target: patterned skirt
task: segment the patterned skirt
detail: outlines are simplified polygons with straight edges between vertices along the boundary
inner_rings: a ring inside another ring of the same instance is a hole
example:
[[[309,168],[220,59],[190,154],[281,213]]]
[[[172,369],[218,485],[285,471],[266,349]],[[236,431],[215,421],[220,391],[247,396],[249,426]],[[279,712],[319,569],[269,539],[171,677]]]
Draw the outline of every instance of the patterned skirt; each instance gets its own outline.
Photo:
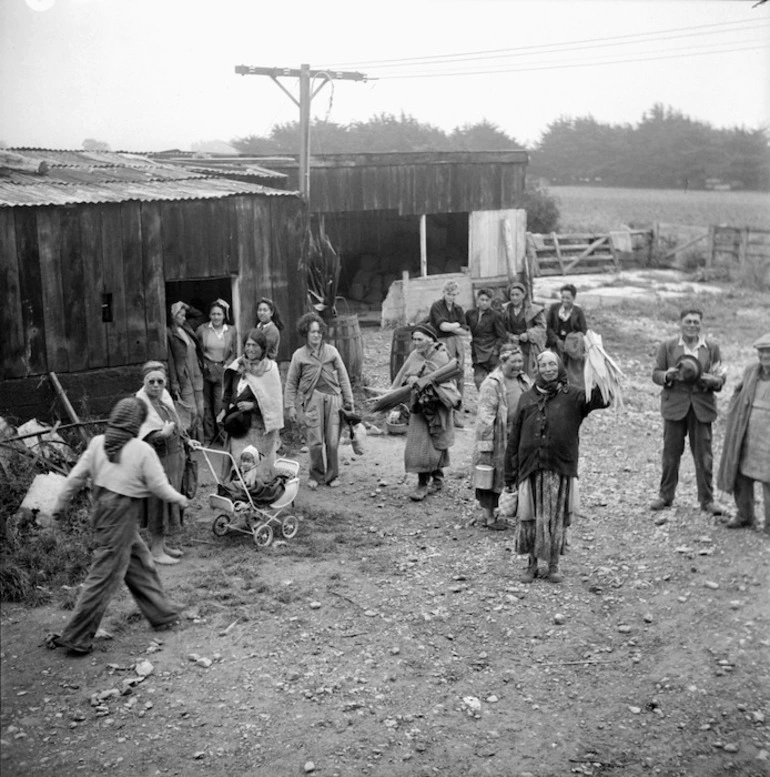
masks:
[[[564,554],[566,546],[566,529],[571,523],[572,516],[579,512],[579,492],[577,479],[549,471],[538,471],[519,485],[517,517],[518,521],[515,551],[520,554],[529,554],[554,565],[558,564],[559,556]]]

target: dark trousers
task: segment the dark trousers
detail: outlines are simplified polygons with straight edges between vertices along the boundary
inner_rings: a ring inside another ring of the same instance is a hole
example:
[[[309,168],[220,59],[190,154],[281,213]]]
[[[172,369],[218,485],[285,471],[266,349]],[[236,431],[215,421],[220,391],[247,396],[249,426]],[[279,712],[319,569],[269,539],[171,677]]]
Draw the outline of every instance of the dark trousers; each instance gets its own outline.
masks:
[[[675,421],[664,419],[664,443],[662,457],[662,473],[659,492],[662,499],[667,502],[673,502],[678,481],[680,461],[684,448],[685,437],[689,437],[689,444],[695,466],[698,500],[702,507],[713,501],[713,463],[711,422],[699,422],[691,406],[685,418]]]
[[[734,497],[738,513],[738,519],[747,525],[755,524],[755,515],[754,480],[738,473],[734,485]],[[761,482],[764,502],[764,530],[770,532],[770,483]]]
[[[418,481],[419,485],[429,485],[432,476],[435,483],[443,484],[444,480],[444,473],[442,469],[437,469],[431,472],[422,472],[418,473]]]
[[[475,488],[475,496],[481,508],[487,510],[493,510],[497,508],[499,503],[500,494],[490,489],[483,489]]]
[[[120,495],[102,488],[97,495],[92,519],[95,545],[91,567],[72,616],[56,644],[83,652],[88,651],[110,601],[124,581],[143,615],[155,628],[175,621],[179,614],[174,606],[168,601],[149,550],[139,534],[138,526],[143,500]]]
[[[482,382],[495,368],[498,362],[497,359],[493,358],[486,362],[473,364],[474,382],[477,390],[479,390]]]
[[[218,435],[219,429],[216,419],[222,409],[223,381],[223,366],[207,361],[208,376],[204,378],[203,390],[204,408],[203,426],[204,442],[213,442]]]

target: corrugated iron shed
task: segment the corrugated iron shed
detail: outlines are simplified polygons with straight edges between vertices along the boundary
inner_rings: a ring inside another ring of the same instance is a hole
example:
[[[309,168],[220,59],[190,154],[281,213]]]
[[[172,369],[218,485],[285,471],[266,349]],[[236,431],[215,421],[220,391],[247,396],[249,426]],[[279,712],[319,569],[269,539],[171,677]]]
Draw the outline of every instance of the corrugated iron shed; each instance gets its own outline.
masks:
[[[216,199],[238,195],[255,194],[266,196],[295,196],[296,193],[246,181],[228,180],[217,175],[216,171],[193,171],[183,167],[161,163],[146,156],[122,152],[64,151],[41,149],[0,149],[0,207],[90,204],[135,201],[162,201]]]

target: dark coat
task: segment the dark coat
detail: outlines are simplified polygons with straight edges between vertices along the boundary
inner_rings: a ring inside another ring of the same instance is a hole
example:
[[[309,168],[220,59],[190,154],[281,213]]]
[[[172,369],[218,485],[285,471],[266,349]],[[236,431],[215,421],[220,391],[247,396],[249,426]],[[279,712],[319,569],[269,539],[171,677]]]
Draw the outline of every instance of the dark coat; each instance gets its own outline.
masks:
[[[172,394],[179,394],[182,385],[186,385],[192,381],[192,377],[187,374],[186,360],[187,352],[187,345],[183,338],[176,332],[174,327],[167,327],[167,336],[168,358],[170,390]],[[194,332],[186,322],[182,328],[194,343],[200,368],[203,374],[204,359],[202,347]]]
[[[562,344],[567,335],[572,332],[582,332],[584,335],[587,331],[587,324],[584,312],[579,306],[573,305],[569,318],[566,322],[559,318],[558,312],[561,306],[560,301],[551,305],[548,310],[546,318],[547,330],[547,335],[546,346],[550,348],[557,347],[559,340]]]
[[[607,407],[599,389],[595,388],[588,400],[583,390],[565,383],[555,394],[546,398],[534,387],[520,397],[506,451],[504,479],[506,486],[517,485],[534,473],[540,471],[552,471],[568,477],[578,477],[579,429],[586,416],[593,410]]]
[[[754,364],[745,369],[741,381],[736,388],[731,399],[726,419],[726,427],[721,459],[717,479],[717,487],[728,493],[733,493],[737,476],[739,472],[742,446],[748,429],[752,406],[761,370],[760,364]]]
[[[428,321],[435,330],[439,339],[450,337],[461,333],[443,331],[440,327],[440,323],[459,323],[464,327],[466,326],[465,315],[461,306],[453,302],[451,310],[448,308],[443,298],[436,301],[431,305],[428,316]]]
[[[504,304],[502,313],[503,321],[509,341],[520,344],[525,360],[524,370],[529,377],[533,378],[537,370],[537,357],[546,347],[546,322],[544,310],[541,306],[525,302],[520,315],[515,318],[511,301]],[[525,332],[529,339],[524,342],[519,342],[519,336]]]
[[[668,369],[676,366],[677,361],[684,353],[683,347],[679,345],[680,336],[666,341],[659,346],[656,359],[656,364],[652,374],[652,381],[663,387],[661,394],[661,413],[664,419],[675,421],[685,419],[691,406],[698,421],[705,423],[712,423],[717,418],[717,410],[715,392],[721,391],[725,381],[724,375],[719,376],[719,385],[712,387],[705,385],[702,379],[693,384],[675,380],[666,380],[665,374]],[[698,348],[698,359],[701,364],[703,374],[709,374],[721,361],[719,346],[715,343],[707,341],[706,348]]]
[[[491,361],[495,363],[501,347],[507,340],[507,335],[501,313],[491,308],[479,319],[479,309],[469,310],[464,316],[472,337],[471,344],[472,364],[484,364]]]
[[[246,387],[244,391],[236,395],[236,390],[240,377],[238,371],[234,369],[227,369],[224,371],[223,386],[223,393],[222,400],[223,406],[226,410],[239,402],[244,401],[255,402],[256,398],[250,388]]]

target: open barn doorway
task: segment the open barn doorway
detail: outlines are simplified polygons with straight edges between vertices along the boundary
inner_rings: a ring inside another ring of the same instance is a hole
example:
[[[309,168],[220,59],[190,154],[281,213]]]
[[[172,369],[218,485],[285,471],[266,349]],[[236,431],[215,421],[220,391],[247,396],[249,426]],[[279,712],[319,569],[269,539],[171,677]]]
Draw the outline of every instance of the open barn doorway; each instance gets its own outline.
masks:
[[[173,281],[166,281],[165,286],[166,312],[167,321],[171,320],[169,310],[171,305],[179,300],[191,306],[192,310],[188,311],[188,322],[194,331],[201,324],[208,320],[207,311],[209,304],[217,299],[222,299],[231,306],[230,315],[230,323],[235,322],[237,313],[234,306],[236,280],[228,275],[224,277]]]

